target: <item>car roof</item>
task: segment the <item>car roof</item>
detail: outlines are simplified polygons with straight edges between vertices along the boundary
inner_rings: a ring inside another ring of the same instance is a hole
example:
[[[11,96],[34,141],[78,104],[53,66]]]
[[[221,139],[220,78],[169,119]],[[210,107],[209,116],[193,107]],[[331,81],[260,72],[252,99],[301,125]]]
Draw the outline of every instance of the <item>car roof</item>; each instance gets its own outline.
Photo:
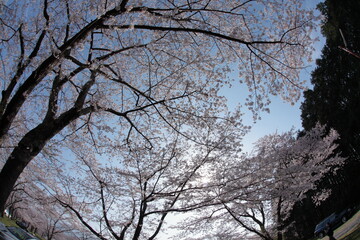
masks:
[[[333,213],[327,217],[320,222],[316,225],[315,230],[316,231],[320,228],[324,227],[327,223],[331,221],[336,215],[336,213]]]

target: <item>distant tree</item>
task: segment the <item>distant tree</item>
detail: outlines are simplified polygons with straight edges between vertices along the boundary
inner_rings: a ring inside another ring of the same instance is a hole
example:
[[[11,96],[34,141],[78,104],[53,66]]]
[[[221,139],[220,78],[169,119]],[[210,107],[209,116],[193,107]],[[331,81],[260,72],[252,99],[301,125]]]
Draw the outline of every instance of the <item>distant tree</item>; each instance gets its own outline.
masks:
[[[1,36],[0,43],[0,84],[2,92],[0,104],[0,136],[2,168],[0,174],[0,210],[2,214],[6,202],[17,180],[29,163],[40,154],[50,156],[61,152],[61,147],[75,132],[84,137],[79,149],[86,145],[96,149],[101,145],[108,145],[109,150],[117,146],[135,148],[135,143],[143,148],[151,148],[159,134],[173,134],[177,132],[192,141],[197,141],[191,130],[201,128],[214,118],[221,118],[226,115],[226,100],[218,91],[224,86],[231,86],[230,67],[235,68],[244,84],[248,86],[251,92],[246,105],[255,112],[265,108],[269,101],[268,96],[278,94],[290,101],[297,100],[302,82],[298,78],[300,67],[310,54],[312,22],[311,11],[306,11],[301,7],[302,1],[295,0],[287,1],[274,0],[264,1],[146,1],[136,0],[108,1],[58,1],[36,0],[32,1],[3,1],[0,25]],[[227,121],[241,123],[237,110]]]
[[[47,220],[44,225],[40,227],[42,232],[41,233],[43,237],[47,240],[55,240],[55,239],[59,240],[63,239],[64,240],[68,240],[73,239],[73,238],[71,233],[77,231],[75,230],[80,230],[83,228],[77,228],[72,218],[73,216],[66,211],[57,209],[59,211],[54,211],[54,209],[55,208],[51,209],[48,208],[41,212]]]
[[[36,181],[31,181],[25,182],[23,177],[22,177],[15,189],[11,195],[11,199],[16,199],[16,201],[12,201],[11,205],[7,206],[14,220],[18,220],[22,222],[26,225],[28,230],[41,236],[46,240],[61,239],[68,240],[72,239],[71,237],[66,235],[67,234],[76,231],[82,230],[82,227],[77,222],[73,220],[72,216],[51,198],[50,199],[43,190],[37,186]]]
[[[329,172],[335,172],[345,160],[334,153],[337,147],[336,141],[339,135],[332,129],[327,135],[325,127],[319,125],[297,140],[294,130],[281,134],[271,134],[260,139],[256,144],[254,156],[245,158],[240,161],[235,160],[224,167],[219,169],[221,178],[217,194],[222,204],[205,210],[201,215],[200,221],[213,223],[218,227],[214,227],[215,231],[223,231],[228,233],[225,239],[239,239],[239,236],[248,237],[254,234],[265,240],[281,240],[283,232],[293,224],[291,218],[292,209],[297,202],[305,197],[307,192],[315,188],[320,180]],[[313,200],[317,204],[327,198],[329,192],[325,191],[315,196]],[[189,224],[194,226],[194,221]]]

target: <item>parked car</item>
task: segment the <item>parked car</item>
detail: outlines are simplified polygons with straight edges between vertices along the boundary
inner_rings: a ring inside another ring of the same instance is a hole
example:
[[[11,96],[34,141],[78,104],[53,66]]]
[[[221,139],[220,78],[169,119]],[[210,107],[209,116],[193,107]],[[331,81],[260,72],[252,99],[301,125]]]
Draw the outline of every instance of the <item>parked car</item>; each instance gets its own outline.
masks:
[[[14,236],[7,228],[4,224],[0,222],[0,240],[20,240]]]
[[[28,224],[22,221],[16,221],[16,224],[21,228],[25,230],[27,230]]]
[[[347,221],[355,212],[355,208],[350,207],[343,210],[339,212],[335,212],[330,215],[317,224],[315,228],[314,235],[319,238],[324,238],[322,237],[326,236],[327,226],[329,224],[331,228],[335,230],[338,227]]]
[[[28,232],[19,227],[7,227],[8,230],[15,236],[20,240],[39,240],[39,239]]]

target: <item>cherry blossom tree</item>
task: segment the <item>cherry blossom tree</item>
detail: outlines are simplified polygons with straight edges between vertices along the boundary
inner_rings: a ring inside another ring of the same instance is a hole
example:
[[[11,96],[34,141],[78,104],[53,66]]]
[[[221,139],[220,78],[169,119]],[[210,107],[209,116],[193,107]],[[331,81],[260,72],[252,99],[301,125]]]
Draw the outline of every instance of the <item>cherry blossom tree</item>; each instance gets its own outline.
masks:
[[[296,101],[302,84],[298,77],[299,71],[311,50],[312,13],[303,9],[299,0],[283,1],[278,0],[218,1],[201,0],[197,1],[143,1],[139,0],[63,1],[36,0],[32,1],[10,1],[3,2],[0,26],[1,35],[0,44],[0,86],[2,91],[0,105],[0,136],[2,167],[0,174],[0,210],[2,214],[6,202],[16,182],[32,160],[60,154],[62,145],[75,135],[83,140],[78,149],[95,148],[106,145],[110,148],[152,148],[159,135],[179,133],[190,141],[200,142],[193,130],[203,128],[215,117],[241,126],[239,109],[228,115],[226,100],[219,92],[222,87],[232,85],[231,72],[236,70],[242,83],[249,88],[250,94],[245,104],[255,112],[265,109],[269,101],[268,96],[278,94],[290,101]]]
[[[47,240],[56,239],[64,239],[69,240],[74,239],[71,233],[78,231],[83,230],[82,226],[73,220],[73,216],[67,211],[62,208],[54,199],[49,197],[43,189],[39,187],[42,184],[36,184],[38,180],[21,176],[20,181],[19,180],[13,192],[12,190],[11,199],[13,201],[8,201],[9,205],[6,207],[14,220],[21,221],[26,226],[27,230],[37,234]],[[26,173],[25,176],[29,176]]]
[[[240,160],[235,160],[225,167],[219,168],[218,179],[219,183],[218,196],[220,204],[213,208],[209,208],[200,213],[201,218],[195,217],[189,225],[181,226],[196,232],[197,229],[192,229],[195,223],[202,222],[213,224],[212,229],[226,233],[226,239],[236,239],[240,236],[248,237],[254,234],[265,240],[282,239],[282,232],[291,226],[290,212],[296,202],[304,198],[308,191],[316,189],[316,184],[329,172],[335,172],[344,161],[335,151],[337,147],[336,141],[339,137],[338,133],[331,129],[327,135],[324,126],[318,125],[303,136],[298,138],[293,130],[280,134],[275,133],[264,137],[258,140],[255,146],[255,151],[252,157],[245,156]],[[314,202],[322,202],[328,195],[328,190],[324,190],[315,197]]]
[[[216,196],[209,194],[215,186],[207,180],[209,169],[215,166],[220,162],[225,162],[230,158],[236,157],[239,153],[238,149],[234,150],[231,144],[240,144],[241,139],[236,140],[243,130],[234,125],[214,119],[212,123],[194,133],[207,144],[190,142],[179,133],[170,138],[167,133],[162,140],[154,143],[152,148],[133,147],[127,151],[115,149],[116,153],[109,153],[102,155],[103,161],[96,161],[97,153],[94,149],[90,148],[85,151],[77,148],[77,144],[72,144],[68,146],[74,156],[72,158],[71,171],[59,171],[59,166],[47,166],[47,172],[52,171],[54,178],[42,182],[50,197],[73,214],[74,219],[85,226],[91,233],[99,239],[155,239],[165,225],[168,215],[175,213],[184,213],[204,208],[218,204]],[[99,145],[98,151],[108,149]],[[81,140],[74,136],[74,143]]]

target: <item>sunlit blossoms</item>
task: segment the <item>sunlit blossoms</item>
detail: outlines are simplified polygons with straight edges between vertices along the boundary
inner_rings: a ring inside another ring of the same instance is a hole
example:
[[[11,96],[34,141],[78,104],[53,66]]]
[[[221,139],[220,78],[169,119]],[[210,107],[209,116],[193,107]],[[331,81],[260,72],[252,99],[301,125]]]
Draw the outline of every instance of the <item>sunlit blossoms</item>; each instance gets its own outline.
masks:
[[[43,186],[62,206],[73,212],[92,234],[102,239],[110,237],[117,239],[139,239],[142,234],[155,237],[162,227],[160,219],[151,235],[143,222],[148,209],[143,204],[149,200],[144,184],[171,188],[167,193],[168,202],[175,202],[172,208],[180,208],[187,211],[198,207],[197,196],[203,194],[192,189],[182,194],[188,183],[206,182],[207,175],[199,172],[202,167],[211,169],[215,163],[238,157],[241,149],[241,139],[248,129],[241,121],[243,112],[240,108],[228,110],[227,98],[218,92],[236,81],[249,91],[246,102],[241,103],[249,108],[256,118],[259,111],[266,110],[271,95],[278,95],[291,102],[298,100],[303,83],[299,78],[299,72],[311,54],[312,12],[304,9],[300,0],[201,1],[70,1],[9,1],[2,3],[0,53],[0,85],[2,92],[0,106],[0,142],[1,146],[0,201],[1,212],[18,179],[30,173],[36,175]],[[124,203],[116,197],[118,187],[134,204],[128,205],[130,217],[122,220],[120,226],[113,226],[119,219],[112,221],[109,215],[111,206],[120,208]],[[100,207],[85,207],[80,203],[100,199],[104,202]],[[65,192],[67,185],[83,181],[85,185],[76,184],[76,193]],[[88,223],[82,215],[82,209],[87,217],[96,216],[98,226]],[[159,215],[170,209],[162,199],[163,210],[150,210]],[[180,205],[180,198],[193,199],[190,204]],[[135,182],[139,183],[137,191],[126,188]],[[178,174],[171,175],[167,167],[179,170]],[[155,181],[157,175],[166,176],[166,180]],[[77,193],[87,199],[76,197]],[[90,189],[86,184],[96,187]]]

